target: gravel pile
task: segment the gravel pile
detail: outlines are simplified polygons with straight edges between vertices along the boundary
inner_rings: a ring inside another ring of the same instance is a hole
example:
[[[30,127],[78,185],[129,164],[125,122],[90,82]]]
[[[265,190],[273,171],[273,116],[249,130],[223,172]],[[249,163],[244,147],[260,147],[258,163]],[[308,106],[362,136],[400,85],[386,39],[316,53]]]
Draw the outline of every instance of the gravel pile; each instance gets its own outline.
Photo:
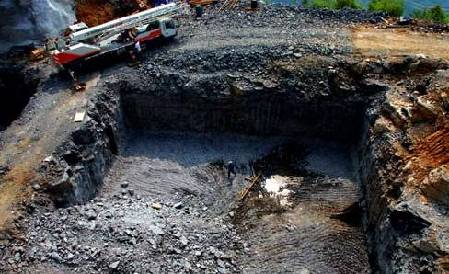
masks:
[[[124,193],[107,199],[100,198],[81,206],[76,206],[51,212],[46,209],[38,209],[32,217],[24,222],[30,228],[24,236],[24,243],[4,244],[0,245],[1,257],[8,258],[0,262],[0,269],[7,271],[18,271],[45,272],[68,269],[77,272],[102,272],[113,271],[131,273],[213,272],[218,273],[236,272],[239,270],[234,259],[242,248],[232,224],[226,223],[221,219],[208,217],[207,208],[194,208],[185,206],[182,202],[162,202],[138,197],[126,185],[122,185]]]

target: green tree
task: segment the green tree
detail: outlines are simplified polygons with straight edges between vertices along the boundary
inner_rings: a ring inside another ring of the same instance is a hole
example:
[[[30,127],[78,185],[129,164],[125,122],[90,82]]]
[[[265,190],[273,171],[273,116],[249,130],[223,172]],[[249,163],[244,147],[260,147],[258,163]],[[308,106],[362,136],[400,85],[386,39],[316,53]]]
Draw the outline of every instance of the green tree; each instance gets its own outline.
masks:
[[[304,7],[313,8],[324,8],[335,9],[336,5],[336,0],[303,0],[302,3]]]
[[[377,11],[384,12],[391,16],[395,16],[398,17],[402,15],[404,11],[405,7],[405,3],[404,0],[371,0],[371,1],[368,6],[368,9],[372,11]]]
[[[426,8],[422,10],[416,10],[412,13],[412,17],[431,21],[439,23],[449,23],[449,16],[440,5],[437,5],[431,8]]]
[[[339,9],[346,8],[361,9],[362,7],[358,1],[356,0],[337,0],[336,3],[336,8]]]

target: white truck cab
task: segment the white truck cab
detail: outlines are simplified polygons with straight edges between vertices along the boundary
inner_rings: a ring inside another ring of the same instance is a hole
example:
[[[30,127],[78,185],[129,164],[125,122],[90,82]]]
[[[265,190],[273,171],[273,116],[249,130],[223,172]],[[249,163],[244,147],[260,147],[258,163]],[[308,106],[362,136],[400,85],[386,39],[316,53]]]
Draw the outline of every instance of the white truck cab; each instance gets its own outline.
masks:
[[[173,37],[177,35],[177,24],[173,18],[164,18],[160,20],[160,24],[161,34],[165,37],[163,38],[168,38]]]

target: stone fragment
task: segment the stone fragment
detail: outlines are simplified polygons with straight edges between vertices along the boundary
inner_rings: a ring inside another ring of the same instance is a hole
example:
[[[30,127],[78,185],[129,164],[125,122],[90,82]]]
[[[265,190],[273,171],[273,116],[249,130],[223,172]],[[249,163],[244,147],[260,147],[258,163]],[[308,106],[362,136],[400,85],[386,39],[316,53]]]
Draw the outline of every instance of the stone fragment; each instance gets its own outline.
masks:
[[[95,220],[97,218],[97,214],[92,210],[90,210],[86,212],[86,218],[89,220]]]
[[[151,224],[150,229],[154,234],[159,235],[164,235],[165,233],[160,227],[155,225],[152,225]]]
[[[40,184],[36,183],[35,182],[32,186],[33,190],[37,191],[41,189]]]
[[[153,209],[159,210],[163,207],[162,206],[161,204],[156,202],[157,203],[152,203],[151,206]]]
[[[183,203],[181,202],[179,202],[177,203],[173,206],[175,209],[181,209],[183,207]]]
[[[63,260],[60,255],[56,252],[53,252],[49,254],[49,258],[50,258],[57,262],[57,263],[61,263]]]
[[[431,171],[426,179],[425,178],[421,185],[421,190],[424,195],[428,198],[434,201],[447,205],[449,205],[449,168],[446,166],[441,166],[436,168]]]
[[[117,269],[120,263],[120,261],[116,261],[114,262],[109,265],[109,269],[113,270]]]
[[[181,241],[182,246],[187,246],[188,244],[188,240],[185,236],[181,236],[180,239],[180,243]]]

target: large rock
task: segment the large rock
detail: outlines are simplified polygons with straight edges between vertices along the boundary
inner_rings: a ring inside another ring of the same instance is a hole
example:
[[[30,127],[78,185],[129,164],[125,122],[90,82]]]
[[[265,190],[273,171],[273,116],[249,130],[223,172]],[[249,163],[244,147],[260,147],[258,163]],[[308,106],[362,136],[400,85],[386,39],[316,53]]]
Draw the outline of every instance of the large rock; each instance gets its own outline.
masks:
[[[426,197],[434,201],[448,205],[449,205],[449,168],[446,166],[442,166],[432,170],[427,178],[423,182],[421,186],[421,190]]]

